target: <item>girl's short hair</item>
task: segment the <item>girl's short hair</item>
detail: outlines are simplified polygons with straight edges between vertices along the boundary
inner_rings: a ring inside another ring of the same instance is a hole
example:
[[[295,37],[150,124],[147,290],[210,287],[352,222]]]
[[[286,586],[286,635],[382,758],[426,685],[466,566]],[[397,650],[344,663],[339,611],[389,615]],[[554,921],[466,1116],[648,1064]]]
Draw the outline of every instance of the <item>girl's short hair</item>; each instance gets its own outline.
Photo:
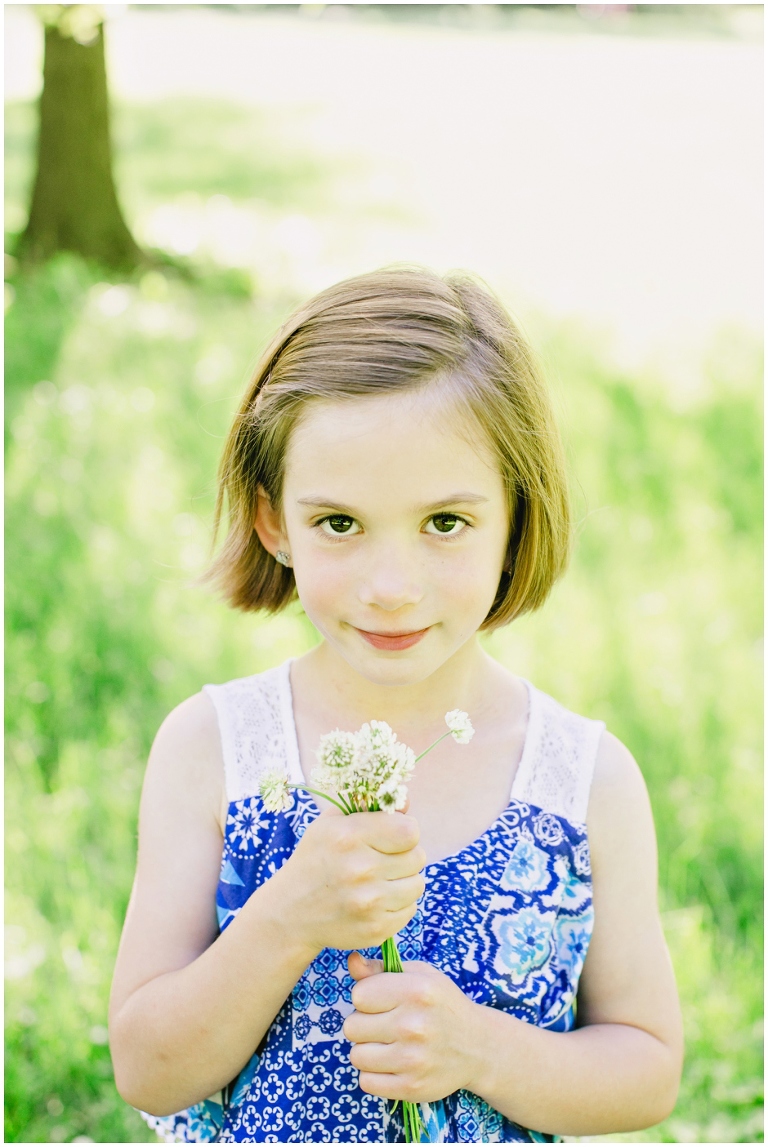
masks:
[[[563,450],[546,389],[530,348],[516,325],[489,289],[464,273],[441,277],[423,268],[387,268],[346,280],[316,295],[289,318],[263,355],[232,424],[220,464],[213,532],[214,543],[227,499],[229,526],[222,550],[202,578],[217,583],[230,605],[241,610],[279,611],[297,595],[292,569],[279,564],[263,547],[254,528],[259,485],[277,510],[281,504],[284,464],[290,434],[308,403],[419,389],[429,382],[446,386],[446,393],[473,415],[496,456],[507,489],[510,519],[509,550],[495,600],[481,628],[489,631],[541,606],[568,562],[571,540],[570,517]]]

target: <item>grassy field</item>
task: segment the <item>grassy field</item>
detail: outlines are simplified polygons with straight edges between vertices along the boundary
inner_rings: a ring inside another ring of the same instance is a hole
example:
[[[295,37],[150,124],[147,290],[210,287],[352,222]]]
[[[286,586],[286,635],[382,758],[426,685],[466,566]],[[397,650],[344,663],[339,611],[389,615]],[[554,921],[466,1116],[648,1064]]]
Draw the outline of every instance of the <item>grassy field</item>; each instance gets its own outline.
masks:
[[[293,303],[287,290],[212,271],[192,284],[154,270],[126,284],[66,256],[33,275],[12,278],[13,301],[6,318],[7,415],[7,987],[6,1140],[147,1142],[146,1126],[115,1093],[105,1027],[110,976],[133,872],[138,795],[148,748],[164,714],[203,684],[257,671],[311,646],[317,635],[298,609],[270,621],[235,615],[192,582],[206,560],[216,465],[226,426],[255,353]],[[737,331],[724,332],[712,343],[696,394],[682,404],[660,378],[620,376],[577,331],[539,321],[536,334],[551,376],[571,463],[579,537],[572,569],[542,612],[486,639],[491,653],[578,712],[603,719],[634,753],[648,781],[659,838],[662,906],[686,1017],[687,1066],[678,1109],[660,1128],[613,1140],[661,1142],[762,1142],[761,585],[761,365],[759,348]],[[181,127],[188,120],[179,104],[163,109],[122,110],[119,126],[130,218],[182,189],[200,196],[258,194],[262,203],[324,203],[329,179],[319,164],[264,146],[264,125],[215,108],[206,122],[216,145],[191,155]],[[28,184],[31,109],[17,105],[8,117],[8,199],[13,230]],[[230,134],[213,130],[226,118]]]

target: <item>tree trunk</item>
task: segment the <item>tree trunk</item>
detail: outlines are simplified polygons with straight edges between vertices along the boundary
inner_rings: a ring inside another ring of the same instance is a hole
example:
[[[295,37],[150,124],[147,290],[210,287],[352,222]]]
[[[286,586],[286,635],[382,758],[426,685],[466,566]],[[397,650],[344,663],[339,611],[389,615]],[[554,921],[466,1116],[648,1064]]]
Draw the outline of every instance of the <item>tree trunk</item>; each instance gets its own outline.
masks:
[[[37,169],[28,223],[20,240],[19,253],[25,261],[41,261],[62,250],[72,251],[109,266],[129,269],[145,259],[127,227],[118,202],[113,179],[103,29],[101,24],[90,43],[82,43],[53,25],[45,28],[44,80],[40,103]]]

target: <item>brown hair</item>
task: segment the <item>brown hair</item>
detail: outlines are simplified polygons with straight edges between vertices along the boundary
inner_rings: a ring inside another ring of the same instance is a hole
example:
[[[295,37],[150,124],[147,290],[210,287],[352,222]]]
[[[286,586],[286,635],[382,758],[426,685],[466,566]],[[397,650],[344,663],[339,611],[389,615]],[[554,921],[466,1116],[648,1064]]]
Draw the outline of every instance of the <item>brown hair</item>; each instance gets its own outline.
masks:
[[[226,497],[230,522],[222,549],[202,579],[218,583],[230,605],[242,610],[280,611],[296,594],[293,570],[281,565],[264,549],[254,529],[259,484],[276,508],[280,508],[285,454],[289,437],[307,403],[319,399],[338,399],[419,388],[430,381],[445,385],[474,415],[496,455],[507,488],[510,517],[509,553],[494,602],[481,628],[490,630],[542,605],[554,583],[566,568],[570,547],[570,519],[563,452],[546,389],[528,344],[500,303],[486,287],[463,273],[442,277],[421,268],[389,268],[346,280],[316,295],[292,315],[263,354],[230,429],[221,461],[213,534],[214,544]]]

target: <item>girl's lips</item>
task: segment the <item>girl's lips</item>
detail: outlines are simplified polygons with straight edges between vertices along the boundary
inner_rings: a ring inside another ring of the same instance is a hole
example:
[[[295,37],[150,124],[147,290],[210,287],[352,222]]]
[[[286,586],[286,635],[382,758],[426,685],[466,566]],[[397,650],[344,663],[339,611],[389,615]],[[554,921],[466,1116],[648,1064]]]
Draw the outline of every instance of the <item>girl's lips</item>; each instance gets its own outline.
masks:
[[[409,648],[421,640],[428,631],[428,627],[422,630],[403,634],[391,635],[375,633],[358,629],[357,632],[367,641],[376,648],[388,650],[400,650]]]

